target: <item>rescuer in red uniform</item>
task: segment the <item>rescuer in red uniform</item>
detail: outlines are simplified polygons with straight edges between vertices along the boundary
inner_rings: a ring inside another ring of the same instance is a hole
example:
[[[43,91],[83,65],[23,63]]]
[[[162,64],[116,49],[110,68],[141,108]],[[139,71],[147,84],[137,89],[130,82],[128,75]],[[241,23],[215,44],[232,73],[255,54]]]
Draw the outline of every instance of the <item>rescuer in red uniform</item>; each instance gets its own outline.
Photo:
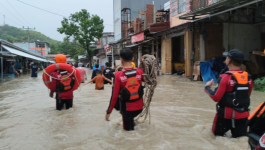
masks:
[[[70,75],[70,73],[66,71],[58,69],[58,70],[54,72],[51,74],[52,78],[50,94],[50,97],[53,97],[54,92],[56,92],[56,108],[57,110],[61,110],[65,104],[66,109],[68,109],[73,106],[73,92],[72,88],[74,84],[74,79],[73,75]],[[62,54],[59,54],[55,56],[55,62],[58,63],[66,63],[66,56]]]
[[[108,121],[111,113],[116,103],[120,103],[120,109],[123,120],[123,128],[128,131],[130,130],[134,130],[134,117],[135,117],[142,112],[143,106],[143,85],[142,87],[141,83],[143,80],[143,70],[141,69],[132,67],[133,53],[128,47],[120,51],[120,56],[123,69],[122,71],[119,71],[115,73],[115,77],[114,88],[112,98],[110,101],[109,107],[108,107],[105,119]],[[117,101],[119,96],[121,100]]]
[[[227,57],[226,58],[225,62],[228,67],[229,71],[228,71],[223,74],[221,74],[217,82],[219,87],[216,87],[214,91],[210,89],[214,84],[213,80],[206,83],[205,88],[206,93],[217,103],[217,107],[216,105],[217,112],[213,122],[212,131],[216,136],[222,136],[229,130],[231,130],[232,136],[234,138],[247,135],[247,119],[249,115],[250,94],[251,94],[253,83],[248,73],[241,70],[240,67],[243,63],[244,57],[241,51],[236,49],[232,50],[223,54]]]

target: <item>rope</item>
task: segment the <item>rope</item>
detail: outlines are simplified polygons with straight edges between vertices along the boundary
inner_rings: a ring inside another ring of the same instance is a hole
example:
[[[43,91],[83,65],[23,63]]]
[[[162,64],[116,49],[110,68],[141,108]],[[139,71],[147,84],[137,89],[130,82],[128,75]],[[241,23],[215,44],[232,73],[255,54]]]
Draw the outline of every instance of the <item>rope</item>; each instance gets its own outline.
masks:
[[[76,76],[76,69],[77,68],[73,67],[74,75],[75,78],[79,86],[81,86],[79,85],[82,83],[78,82],[78,78]],[[79,93],[81,91],[79,87],[78,90]]]
[[[44,71],[43,72],[48,76],[53,79],[58,80],[62,80],[67,78],[73,75],[74,73],[74,76],[76,80],[75,80],[78,84],[78,85],[82,84],[78,81],[78,79],[76,75],[76,69],[77,68],[73,67],[73,70],[69,75],[62,79],[58,78],[56,78],[48,74],[44,68]],[[45,78],[47,82],[47,78],[45,76]],[[51,83],[50,79],[49,80]]]
[[[145,86],[145,90],[143,99],[144,105],[143,110],[138,116],[136,119],[138,121],[144,122],[147,118],[149,115],[149,124],[151,120],[150,109],[150,103],[151,103],[155,88],[156,88],[157,84],[156,76],[157,72],[157,62],[155,56],[146,54],[147,55],[142,56],[142,60],[141,67],[144,71],[144,75],[143,73],[145,83],[144,86]]]
[[[51,78],[58,80],[62,80],[63,79],[57,78],[56,78],[47,73],[45,69],[44,68],[44,73],[50,77]],[[74,67],[73,66],[73,71],[66,77],[64,78],[66,78],[70,77],[74,72],[75,74],[76,75],[76,71]],[[76,76],[75,76],[75,77],[76,77]]]

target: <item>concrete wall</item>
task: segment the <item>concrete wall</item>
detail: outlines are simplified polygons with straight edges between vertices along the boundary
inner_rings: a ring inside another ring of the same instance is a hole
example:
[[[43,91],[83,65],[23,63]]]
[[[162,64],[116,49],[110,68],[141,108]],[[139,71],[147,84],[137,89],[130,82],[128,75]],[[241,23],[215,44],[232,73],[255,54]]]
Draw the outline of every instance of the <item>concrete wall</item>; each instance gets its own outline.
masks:
[[[114,28],[114,40],[116,41],[120,39],[121,39],[121,0],[114,0],[113,3],[113,12]]]
[[[240,24],[232,24],[224,23],[223,26],[223,36],[224,46],[225,50],[229,50],[228,51],[235,48],[242,50],[244,52],[245,60],[249,60],[250,55],[249,53],[254,50],[260,51],[261,49],[261,33],[260,28],[254,25]]]
[[[262,34],[261,37],[261,50],[262,48],[265,52],[265,25],[261,25],[260,28],[262,33],[260,34]]]
[[[224,53],[223,40],[223,25],[219,23],[209,23],[204,25],[205,31],[204,35],[205,47],[205,60],[210,60],[214,57],[218,56],[222,56],[223,51]]]

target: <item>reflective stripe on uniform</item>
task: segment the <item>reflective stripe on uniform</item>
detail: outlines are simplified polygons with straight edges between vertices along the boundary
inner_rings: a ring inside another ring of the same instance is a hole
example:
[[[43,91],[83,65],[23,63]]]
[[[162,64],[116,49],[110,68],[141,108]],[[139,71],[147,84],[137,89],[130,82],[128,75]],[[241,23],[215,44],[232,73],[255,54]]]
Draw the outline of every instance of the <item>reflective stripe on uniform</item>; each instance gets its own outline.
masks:
[[[136,74],[136,70],[128,72],[125,72],[126,75]]]
[[[131,97],[132,96],[138,95],[138,92],[134,92],[136,93],[131,93]]]
[[[238,87],[237,90],[248,90],[250,88],[246,87]]]
[[[56,67],[58,71],[60,68],[59,69],[59,65],[60,64],[56,63]]]

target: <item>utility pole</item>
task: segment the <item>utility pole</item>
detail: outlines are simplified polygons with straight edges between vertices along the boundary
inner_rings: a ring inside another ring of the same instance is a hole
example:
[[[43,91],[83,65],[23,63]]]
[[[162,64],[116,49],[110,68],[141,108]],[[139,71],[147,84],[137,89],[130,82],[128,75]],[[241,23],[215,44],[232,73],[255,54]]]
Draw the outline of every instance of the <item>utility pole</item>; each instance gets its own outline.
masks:
[[[5,15],[3,15],[3,25],[5,25]]]
[[[23,30],[27,30],[28,36],[28,51],[30,48],[30,37],[29,30],[35,30],[35,26],[34,28],[28,28],[30,27],[24,28],[24,25],[22,28]]]
[[[3,81],[3,55],[2,57],[3,53],[2,55],[3,51],[2,53],[3,49],[2,51],[2,45],[1,44],[3,43],[0,42],[1,56],[1,81]]]

